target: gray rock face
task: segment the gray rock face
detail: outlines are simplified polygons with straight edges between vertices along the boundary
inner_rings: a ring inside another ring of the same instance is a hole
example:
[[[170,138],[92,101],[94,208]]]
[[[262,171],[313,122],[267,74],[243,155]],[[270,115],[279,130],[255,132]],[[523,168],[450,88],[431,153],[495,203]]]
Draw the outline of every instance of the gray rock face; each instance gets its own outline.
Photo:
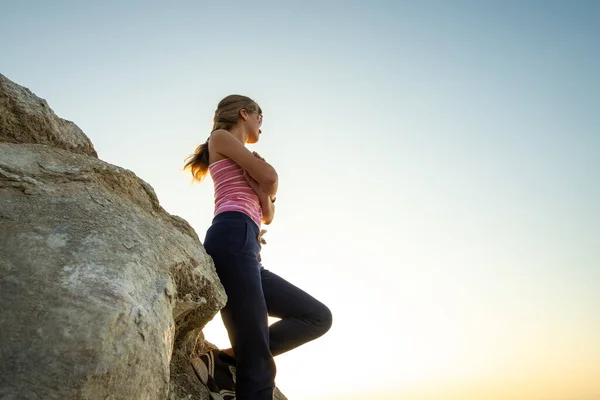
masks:
[[[161,208],[152,188],[132,172],[99,160],[90,141],[76,125],[56,117],[44,101],[0,75],[0,399],[151,399],[184,398],[208,399],[207,392],[194,377],[188,358],[203,345],[202,328],[225,305],[226,297],[210,258],[205,252],[194,231],[183,219],[171,215]]]
[[[48,105],[46,101],[36,96],[26,88],[16,84],[0,74],[0,142],[21,143],[35,143],[44,144],[97,158],[97,154],[89,138],[72,122],[57,117]]]

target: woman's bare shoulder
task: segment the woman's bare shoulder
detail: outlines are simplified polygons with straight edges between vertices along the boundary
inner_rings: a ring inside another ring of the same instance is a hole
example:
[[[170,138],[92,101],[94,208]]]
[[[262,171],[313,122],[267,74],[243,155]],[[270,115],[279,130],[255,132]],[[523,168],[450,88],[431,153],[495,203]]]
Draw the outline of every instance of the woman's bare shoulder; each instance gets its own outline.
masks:
[[[219,153],[216,148],[216,144],[221,141],[223,135],[228,135],[230,134],[227,130],[223,129],[217,129],[211,133],[208,140],[209,148],[209,165],[227,158],[229,158]]]

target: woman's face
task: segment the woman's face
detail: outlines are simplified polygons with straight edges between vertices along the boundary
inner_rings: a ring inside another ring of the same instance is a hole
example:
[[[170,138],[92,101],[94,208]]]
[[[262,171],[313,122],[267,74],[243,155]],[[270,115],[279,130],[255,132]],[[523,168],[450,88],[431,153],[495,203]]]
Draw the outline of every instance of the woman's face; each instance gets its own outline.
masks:
[[[258,142],[260,134],[262,133],[261,129],[262,121],[263,116],[257,111],[248,112],[248,118],[245,120],[248,125],[249,132],[248,143],[252,144]]]

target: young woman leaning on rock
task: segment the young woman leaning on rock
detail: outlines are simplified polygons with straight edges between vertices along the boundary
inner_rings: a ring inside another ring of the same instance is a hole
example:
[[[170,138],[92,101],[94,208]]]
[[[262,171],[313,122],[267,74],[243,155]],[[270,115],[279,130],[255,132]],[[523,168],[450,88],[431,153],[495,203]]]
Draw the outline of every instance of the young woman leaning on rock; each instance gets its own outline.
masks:
[[[245,146],[259,141],[263,116],[261,108],[250,98],[239,95],[229,95],[219,103],[214,116],[214,126],[209,138],[186,161],[185,167],[190,170],[196,180],[201,181],[209,171],[214,183],[215,195],[214,218],[204,240],[205,249],[213,259],[219,277],[229,299],[221,313],[232,347],[224,350],[214,350],[204,354],[192,364],[201,381],[206,385],[214,398],[245,400],[272,400],[276,368],[273,357],[295,348],[322,335],[329,330],[332,322],[331,312],[324,304],[262,266],[260,257],[261,245],[265,243],[261,236],[261,224],[270,224],[274,218],[278,176],[274,168],[255,152],[249,151]],[[281,318],[269,327],[267,316]]]

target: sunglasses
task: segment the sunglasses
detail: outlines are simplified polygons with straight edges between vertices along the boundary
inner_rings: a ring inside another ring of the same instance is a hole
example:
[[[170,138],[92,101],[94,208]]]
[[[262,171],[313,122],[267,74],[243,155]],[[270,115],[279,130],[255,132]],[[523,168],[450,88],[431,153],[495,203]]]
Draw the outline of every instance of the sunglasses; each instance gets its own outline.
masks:
[[[256,111],[253,111],[250,113],[257,114],[258,120],[259,129],[262,125],[263,117],[263,115]]]

